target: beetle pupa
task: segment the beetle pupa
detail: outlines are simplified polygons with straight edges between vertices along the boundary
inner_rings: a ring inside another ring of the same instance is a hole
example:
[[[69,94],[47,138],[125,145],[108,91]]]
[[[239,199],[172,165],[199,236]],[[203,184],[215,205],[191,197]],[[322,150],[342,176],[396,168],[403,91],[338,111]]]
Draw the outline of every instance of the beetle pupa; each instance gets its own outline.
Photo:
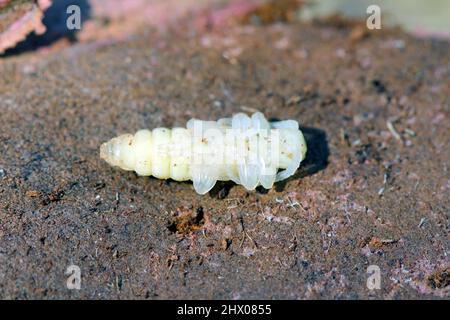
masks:
[[[293,175],[305,157],[307,148],[305,140],[297,121],[291,120],[268,122],[262,113],[258,112],[251,116],[241,113],[236,114],[229,118],[223,118],[216,121],[205,121],[194,119],[189,120],[185,128],[158,128],[151,130],[140,130],[133,135],[129,134],[120,135],[101,145],[99,156],[111,165],[127,170],[133,171],[142,176],[153,176],[160,179],[172,179],[178,181],[192,180],[194,188],[198,194],[204,194],[211,190],[218,180],[224,181],[231,180],[249,190],[253,190],[260,185],[267,189],[271,188],[275,182],[283,180]]]

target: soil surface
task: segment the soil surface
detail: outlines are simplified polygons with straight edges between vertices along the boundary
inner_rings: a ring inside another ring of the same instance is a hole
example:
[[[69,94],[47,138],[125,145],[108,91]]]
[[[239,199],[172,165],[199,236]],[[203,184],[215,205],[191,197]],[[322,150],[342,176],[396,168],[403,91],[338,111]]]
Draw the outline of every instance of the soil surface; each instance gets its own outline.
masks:
[[[366,31],[356,24],[329,20],[310,24],[243,25],[189,36],[170,33],[143,32],[123,42],[78,43],[54,53],[36,52],[0,59],[0,297],[10,299],[40,298],[161,299],[168,298],[279,299],[332,298],[448,298],[450,293],[448,245],[450,195],[449,150],[450,43],[429,39],[415,39],[399,30]],[[241,111],[251,113],[258,109],[271,119],[295,119],[300,122],[308,144],[308,156],[295,176],[271,189],[252,192],[230,183],[222,183],[205,196],[196,195],[191,184],[159,180],[112,168],[99,158],[99,144],[115,136],[143,128],[182,126],[192,117],[211,121]],[[81,290],[68,290],[65,271],[72,264],[81,268]],[[380,267],[380,289],[368,290],[369,265]]]

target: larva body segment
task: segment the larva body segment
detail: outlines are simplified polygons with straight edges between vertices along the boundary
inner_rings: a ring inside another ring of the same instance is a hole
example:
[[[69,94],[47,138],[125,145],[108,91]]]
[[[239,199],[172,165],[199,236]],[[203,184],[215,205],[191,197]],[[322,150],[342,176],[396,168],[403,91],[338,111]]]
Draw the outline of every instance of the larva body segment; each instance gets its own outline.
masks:
[[[147,176],[151,175],[160,179],[172,179],[178,181],[192,180],[195,190],[200,194],[204,194],[211,190],[218,180],[224,181],[231,180],[238,184],[242,184],[247,190],[254,190],[259,184],[266,188],[271,188],[276,181],[283,180],[294,174],[305,156],[307,148],[303,135],[299,128],[297,121],[291,120],[273,122],[269,123],[262,113],[257,112],[250,117],[242,113],[237,114],[230,118],[224,118],[217,121],[204,121],[192,119],[187,122],[186,128],[158,128],[151,130],[140,130],[133,135],[125,134],[112,139],[101,146],[100,151],[101,158],[107,161],[110,165],[117,166],[125,170],[134,170],[138,175]]]

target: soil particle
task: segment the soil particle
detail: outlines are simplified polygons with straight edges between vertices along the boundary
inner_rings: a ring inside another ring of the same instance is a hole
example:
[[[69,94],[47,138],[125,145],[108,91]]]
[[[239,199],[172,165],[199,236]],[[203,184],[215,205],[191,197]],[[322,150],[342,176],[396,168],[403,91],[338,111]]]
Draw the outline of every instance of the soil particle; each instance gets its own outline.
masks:
[[[443,270],[439,270],[432,274],[432,275],[428,276],[427,281],[429,286],[434,289],[439,288],[437,289],[442,289],[450,285],[450,268],[447,268]]]
[[[278,22],[288,22],[296,20],[296,15],[305,2],[301,0],[271,0],[266,3],[261,4],[257,6],[252,10],[248,12],[242,17],[239,19],[241,23],[245,25],[250,23],[267,24],[272,24]]]
[[[30,197],[31,198],[39,197],[40,196],[40,192],[35,190],[29,190],[26,192],[26,196]]]
[[[397,241],[393,239],[381,239],[377,237],[374,237],[369,241],[368,245],[371,250],[376,250],[380,249],[385,246],[388,245],[396,243]]]
[[[176,233],[187,234],[196,231],[201,230],[205,224],[207,217],[204,212],[202,206],[194,210],[185,209],[185,208],[177,210],[177,215],[172,223],[167,227],[170,232]]]

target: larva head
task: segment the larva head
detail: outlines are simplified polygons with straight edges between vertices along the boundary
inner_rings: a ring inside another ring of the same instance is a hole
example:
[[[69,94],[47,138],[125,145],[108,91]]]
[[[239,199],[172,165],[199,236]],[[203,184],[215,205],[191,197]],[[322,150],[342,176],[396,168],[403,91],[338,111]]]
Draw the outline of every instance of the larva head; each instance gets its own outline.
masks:
[[[234,115],[231,122],[233,129],[245,129],[250,128],[256,130],[277,129],[279,134],[278,139],[278,152],[279,168],[283,168],[283,169],[294,166],[293,162],[298,162],[298,165],[305,158],[306,150],[306,143],[302,133],[299,128],[298,122],[294,120],[286,120],[282,121],[268,122],[262,113],[256,112],[250,117],[242,113]],[[297,165],[295,169],[299,166]]]
[[[297,121],[293,120],[285,120],[287,121],[272,122],[271,127],[279,130],[280,139],[279,141],[280,145],[279,150],[279,168],[287,169],[277,174],[277,181],[281,181],[294,174],[301,162],[305,157],[307,149],[306,143]]]

